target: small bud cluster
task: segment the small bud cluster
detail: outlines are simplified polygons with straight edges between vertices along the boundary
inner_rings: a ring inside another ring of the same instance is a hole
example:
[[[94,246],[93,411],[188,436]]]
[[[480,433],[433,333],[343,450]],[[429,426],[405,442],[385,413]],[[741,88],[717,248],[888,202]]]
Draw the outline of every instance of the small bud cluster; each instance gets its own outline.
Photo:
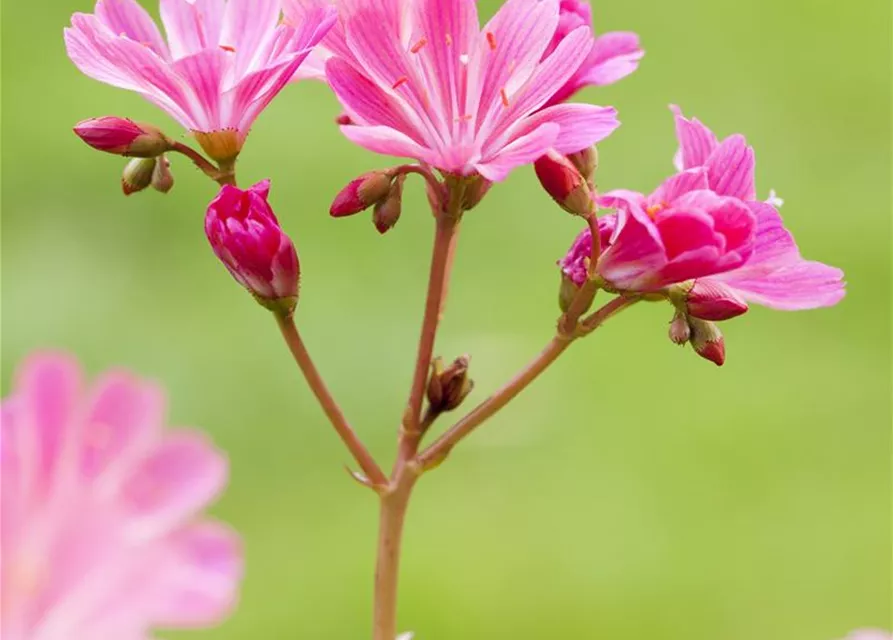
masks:
[[[541,185],[548,194],[562,209],[574,215],[589,216],[595,212],[594,191],[591,181],[597,165],[597,156],[594,148],[567,157],[552,150],[534,162],[534,168]]]
[[[441,413],[453,410],[460,406],[463,401],[473,389],[474,384],[468,375],[470,360],[469,355],[463,355],[452,362],[449,366],[445,367],[442,358],[435,358],[432,364],[427,390],[427,397],[429,404],[429,413],[435,416]]]

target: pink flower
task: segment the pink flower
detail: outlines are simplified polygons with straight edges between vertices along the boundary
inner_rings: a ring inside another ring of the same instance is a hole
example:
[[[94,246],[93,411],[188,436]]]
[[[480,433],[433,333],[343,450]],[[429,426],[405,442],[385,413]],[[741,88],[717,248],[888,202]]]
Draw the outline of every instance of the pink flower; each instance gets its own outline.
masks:
[[[233,609],[242,572],[242,552],[238,536],[223,524],[201,517],[201,511],[227,484],[227,459],[199,431],[165,429],[165,398],[161,389],[121,371],[108,372],[87,388],[76,360],[61,354],[40,354],[29,357],[18,369],[11,395],[3,400],[0,503],[2,507],[0,636],[5,640],[139,639],[148,637],[153,627],[204,627],[220,623]]]
[[[347,138],[372,152],[418,159],[444,172],[467,176],[477,173],[492,181],[502,180],[515,167],[533,162],[551,147],[564,154],[579,151],[607,137],[618,126],[615,109],[582,104],[560,104],[542,108],[581,67],[593,45],[589,28],[583,25],[566,35],[550,55],[542,57],[556,32],[559,20],[559,0],[508,0],[487,25],[480,29],[475,0],[418,0],[407,5],[397,0],[343,0],[342,22],[344,42],[333,44],[333,56],[326,62],[326,76],[352,123],[340,127]]]
[[[314,46],[325,34],[334,20],[333,10],[323,6],[303,14],[304,20],[301,24],[281,24],[279,0],[161,0],[161,16],[167,35],[166,43],[148,13],[134,0],[97,0],[94,14],[75,13],[65,35],[68,55],[82,72],[99,81],[141,93],[193,132],[208,154],[220,161],[230,161],[237,155],[254,120],[287,83]]]
[[[268,308],[292,310],[297,299],[300,268],[295,248],[291,240],[282,230],[268,200],[270,181],[264,180],[245,190],[225,184],[208,208],[205,221],[205,232],[215,253],[236,280]]]
[[[845,294],[841,270],[820,263],[803,260],[790,233],[773,205],[755,200],[754,153],[742,135],[732,135],[720,143],[714,134],[696,119],[688,120],[673,106],[680,148],[677,158],[679,171],[650,196],[628,191],[612,191],[599,198],[600,205],[617,208],[618,214],[599,218],[603,251],[597,267],[598,274],[617,290],[654,291],[676,283],[690,281],[694,304],[688,311],[705,319],[725,319],[746,311],[746,301],[784,310],[806,309],[836,304]],[[560,264],[563,272],[578,285],[586,278],[585,260],[592,245],[588,230],[582,232]]]
[[[708,176],[705,168],[696,168],[678,174],[668,179],[649,196],[627,191],[610,192],[597,199],[600,205],[618,209],[617,228],[600,256],[597,271],[615,289],[635,291],[654,291],[675,283],[726,271],[742,266],[753,251],[755,216],[747,204],[738,198],[719,195],[708,188]]]
[[[867,628],[855,630],[846,636],[845,640],[893,640],[893,634],[884,630]]]
[[[687,120],[677,107],[673,107],[680,148],[676,158],[683,169],[703,168],[707,171],[709,187],[718,194],[751,200],[748,204],[756,219],[755,237],[752,252],[748,260],[738,268],[711,276],[695,283],[695,288],[712,287],[737,296],[746,301],[781,310],[801,310],[835,305],[845,296],[842,270],[817,262],[804,260],[792,235],[785,226],[775,206],[768,202],[755,202],[754,154],[742,136],[732,135],[720,143],[712,131],[696,119]]]
[[[640,46],[638,35],[631,32],[607,32],[596,38],[588,55],[579,68],[555,94],[547,104],[559,104],[586,86],[602,86],[614,83],[635,71],[644,53]],[[564,38],[581,26],[589,26],[593,25],[591,8],[588,0],[560,0],[560,15],[558,27],[544,55],[550,55]]]
[[[136,123],[129,119],[110,116],[86,119],[78,123],[73,130],[86,144],[98,150],[119,155],[154,158],[168,150],[170,143],[158,129],[150,125]]]

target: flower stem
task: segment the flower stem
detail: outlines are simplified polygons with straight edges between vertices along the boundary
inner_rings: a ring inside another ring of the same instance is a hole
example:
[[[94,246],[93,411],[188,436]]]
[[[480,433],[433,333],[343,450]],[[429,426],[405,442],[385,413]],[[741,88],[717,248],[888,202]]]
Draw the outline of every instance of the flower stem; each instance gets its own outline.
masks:
[[[418,462],[423,470],[430,469],[439,465],[456,445],[481,424],[500,410],[536,379],[567,349],[574,340],[593,331],[613,315],[637,302],[638,298],[617,297],[586,318],[577,331],[571,335],[560,333],[551,340],[539,355],[534,358],[524,369],[460,420],[418,456]]]
[[[307,382],[323,409],[335,430],[350,452],[374,488],[387,486],[388,479],[350,426],[337,403],[331,395],[313,362],[301,338],[294,321],[293,316],[276,313],[275,317],[284,339],[295,360],[305,377]]]
[[[169,151],[179,153],[190,159],[202,172],[221,186],[225,184],[236,185],[234,166],[230,167],[226,170],[219,168],[209,161],[204,156],[187,145],[179,142],[173,142]]]
[[[403,432],[401,436],[401,450],[397,462],[411,458],[415,453],[421,433],[419,427],[422,402],[446,289],[454,237],[458,228],[460,215],[447,211],[437,217],[435,237],[432,255],[426,303],[409,400],[403,419]],[[455,200],[462,201],[460,195]]]
[[[412,489],[419,476],[417,466],[403,466],[398,474],[392,481],[391,490],[381,495],[380,507],[379,533],[375,579],[375,600],[374,607],[373,640],[395,640],[397,632],[397,595],[402,536],[405,517]]]

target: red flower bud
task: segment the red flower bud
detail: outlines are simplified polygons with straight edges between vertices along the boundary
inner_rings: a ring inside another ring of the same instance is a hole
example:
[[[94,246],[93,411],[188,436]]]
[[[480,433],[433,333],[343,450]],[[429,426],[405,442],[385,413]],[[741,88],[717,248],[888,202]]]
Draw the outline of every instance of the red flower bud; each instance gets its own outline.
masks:
[[[686,306],[689,315],[706,320],[717,321],[727,320],[748,312],[748,305],[735,292],[718,282],[697,280],[688,292],[686,298]]]
[[[138,123],[128,119],[111,116],[88,119],[77,124],[73,130],[84,142],[95,149],[109,153],[133,157],[150,158],[157,157],[169,149],[170,142],[159,129],[151,125]]]
[[[551,151],[534,162],[534,166],[536,174],[545,191],[566,211],[573,214],[585,216],[591,214],[594,209],[590,187],[580,172],[568,158],[554,151]]]
[[[344,217],[358,213],[374,205],[388,196],[390,192],[392,173],[385,171],[373,171],[361,175],[350,182],[337,194],[330,208],[330,214],[334,217]]]
[[[259,303],[271,310],[286,314],[292,312],[297,301],[300,267],[295,248],[291,240],[282,230],[268,202],[269,180],[265,180],[246,190],[225,184],[208,208],[205,223],[205,231],[215,253],[236,280],[252,293]]]
[[[598,154],[596,146],[594,145],[581,151],[569,154],[567,157],[573,164],[587,181],[591,181],[598,166]]]
[[[724,339],[721,332],[717,326],[712,322],[695,318],[689,318],[689,324],[691,332],[691,336],[690,341],[693,348],[698,355],[720,366],[724,363],[725,357]]]

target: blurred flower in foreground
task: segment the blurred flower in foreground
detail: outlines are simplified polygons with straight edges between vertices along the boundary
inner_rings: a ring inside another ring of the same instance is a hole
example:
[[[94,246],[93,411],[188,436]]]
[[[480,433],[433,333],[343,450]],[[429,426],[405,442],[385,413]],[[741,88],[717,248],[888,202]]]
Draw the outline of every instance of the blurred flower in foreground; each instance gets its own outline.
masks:
[[[884,630],[876,629],[858,629],[849,633],[844,640],[893,640],[893,634]]]
[[[441,171],[464,176],[479,174],[491,181],[501,181],[516,167],[533,162],[551,147],[564,154],[580,151],[607,137],[618,125],[615,109],[585,104],[546,104],[584,64],[594,44],[590,28],[583,24],[565,34],[550,55],[543,57],[559,26],[559,0],[508,0],[485,26],[480,28],[475,0],[422,0],[408,4],[398,0],[343,2],[342,22],[324,43],[334,54],[325,65],[326,78],[352,121],[340,129],[354,143],[376,153],[418,159]],[[341,28],[349,37],[339,42],[336,37]]]
[[[84,74],[102,82],[140,93],[167,112],[193,133],[208,155],[220,162],[230,162],[237,156],[254,120],[287,83],[312,49],[326,33],[334,21],[334,9],[322,5],[303,13],[301,23],[284,24],[280,22],[280,2],[276,0],[234,0],[220,1],[162,0],[160,10],[167,37],[166,43],[150,15],[134,0],[97,0],[94,14],[74,13],[70,28],[65,28],[65,40],[69,57]]]
[[[234,278],[254,296],[259,303],[271,310],[289,314],[297,303],[300,269],[297,253],[289,236],[282,230],[268,201],[270,181],[265,179],[246,190],[225,184],[208,207],[205,222],[206,235],[215,253]]]
[[[107,372],[89,387],[84,387],[78,363],[66,355],[40,354],[29,357],[18,369],[11,395],[3,399],[0,502],[2,508],[0,637],[6,640],[143,639],[155,627],[206,627],[222,621],[234,606],[242,573],[242,552],[239,537],[223,524],[201,517],[201,512],[227,484],[227,460],[200,431],[165,429],[165,398],[160,388],[120,371]]]

